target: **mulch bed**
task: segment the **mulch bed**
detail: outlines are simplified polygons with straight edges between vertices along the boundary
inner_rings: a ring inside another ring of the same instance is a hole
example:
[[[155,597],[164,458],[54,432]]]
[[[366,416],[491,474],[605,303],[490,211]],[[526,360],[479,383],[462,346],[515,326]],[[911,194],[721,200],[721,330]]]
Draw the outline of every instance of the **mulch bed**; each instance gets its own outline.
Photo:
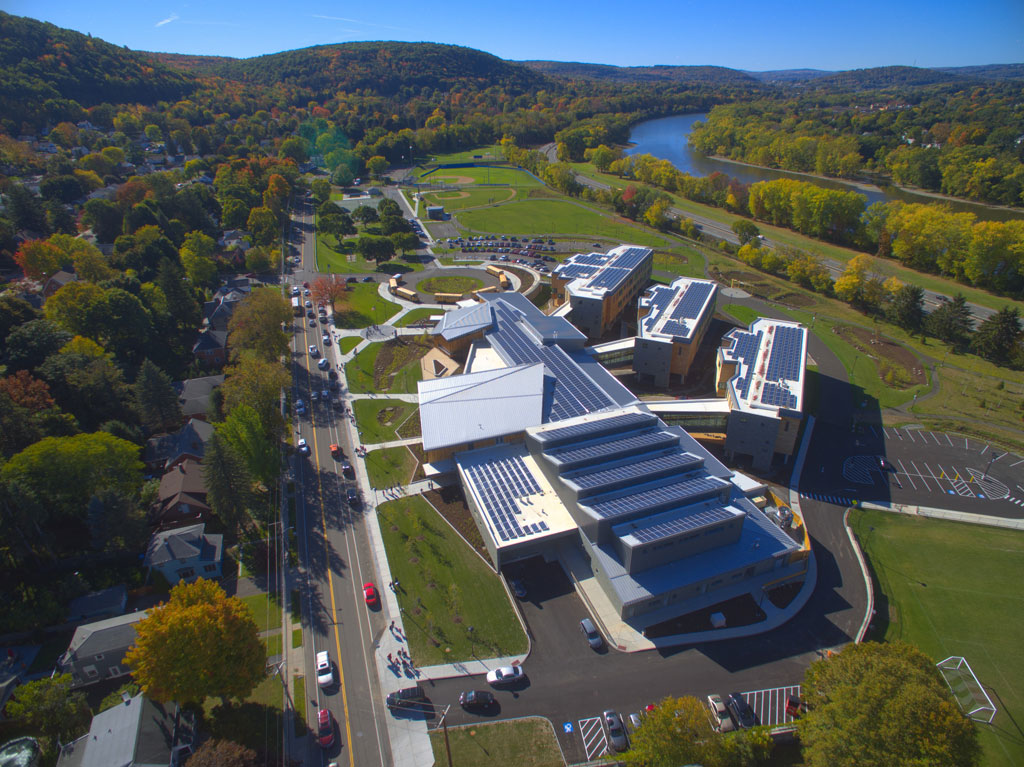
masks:
[[[928,383],[922,364],[913,353],[904,347],[884,337],[875,335],[872,331],[862,328],[847,326],[837,326],[838,335],[861,351],[876,358],[879,368],[879,375],[887,384],[896,388],[907,388]]]
[[[750,594],[744,594],[729,600],[675,618],[649,627],[643,631],[647,638],[656,638],[709,630],[713,629],[710,618],[713,613],[723,613],[726,619],[726,627],[731,628],[755,624],[765,619],[766,615]]]
[[[489,562],[490,558],[478,529],[466,503],[461,487],[455,486],[447,486],[424,493],[425,497],[466,540]]]

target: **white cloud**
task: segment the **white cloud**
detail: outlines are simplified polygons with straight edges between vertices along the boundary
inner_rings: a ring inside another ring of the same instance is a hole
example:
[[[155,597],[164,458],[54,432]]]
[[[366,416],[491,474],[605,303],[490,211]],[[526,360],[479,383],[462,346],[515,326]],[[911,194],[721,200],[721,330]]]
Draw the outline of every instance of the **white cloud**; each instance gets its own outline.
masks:
[[[365,26],[382,28],[400,31],[411,31],[406,28],[368,22],[345,17],[340,17],[316,14],[311,14],[312,18],[351,23]]]
[[[179,17],[176,13],[172,13],[170,16],[156,23],[154,27],[160,27],[175,21],[179,19]]]

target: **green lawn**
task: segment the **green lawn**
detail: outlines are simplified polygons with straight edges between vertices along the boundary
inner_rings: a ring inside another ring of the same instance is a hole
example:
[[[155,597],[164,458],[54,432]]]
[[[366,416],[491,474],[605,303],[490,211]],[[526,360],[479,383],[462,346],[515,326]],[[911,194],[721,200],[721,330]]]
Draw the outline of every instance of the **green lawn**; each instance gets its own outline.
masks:
[[[280,632],[260,638],[266,649],[266,657],[278,656],[283,653],[283,638]]]
[[[355,336],[350,337],[346,336],[341,338],[337,342],[338,348],[342,354],[346,354],[357,346],[363,341],[363,337]]]
[[[429,160],[429,164],[433,165],[466,162],[470,162],[477,158],[478,155],[486,158],[489,160],[504,158],[500,144],[492,144],[462,151],[445,154],[432,155]]]
[[[674,275],[698,278],[704,278],[705,260],[701,253],[694,248],[679,246],[668,252],[664,251],[655,251],[653,267],[654,271],[668,272]]]
[[[354,393],[386,392],[395,393],[417,393],[417,383],[422,377],[419,360],[430,349],[430,344],[420,342],[419,338],[403,337],[395,341],[371,344],[359,352],[346,366],[346,376],[350,390]],[[380,388],[375,385],[375,371],[378,365],[384,366]],[[385,355],[386,362],[377,359],[381,355]]]
[[[527,648],[527,640],[499,578],[422,498],[416,496],[386,503],[378,508],[381,529],[392,577],[401,584],[398,596],[405,631],[414,662],[421,666],[524,653]]]
[[[271,594],[256,594],[240,599],[252,610],[256,624],[260,631],[264,631],[281,628],[282,607],[280,602],[276,596]]]
[[[465,211],[458,215],[458,221],[465,228],[479,232],[514,232],[527,235],[582,235],[586,237],[607,238],[618,242],[659,247],[664,246],[666,241],[658,235],[637,225],[631,224],[602,214],[590,208],[562,199],[546,200],[528,200],[490,208]]]
[[[301,647],[303,643],[303,628],[294,628],[292,631],[292,644],[291,646],[293,649]]]
[[[295,715],[295,719],[293,720],[295,736],[300,738],[305,734],[307,730],[305,717],[306,713],[305,694],[305,681],[303,676],[293,676],[292,702]]]
[[[434,315],[443,314],[443,310],[428,308],[420,308],[411,310],[393,323],[397,327],[407,327],[422,320],[425,320]]]
[[[754,320],[762,315],[752,308],[743,305],[733,304],[728,304],[720,308],[721,311],[732,317],[742,324],[748,327]]]
[[[470,725],[448,728],[448,738],[453,764],[483,767],[564,767],[564,761],[550,722],[539,717],[512,721]],[[447,756],[444,734],[435,729],[430,735],[436,765],[447,765]]]
[[[369,483],[375,488],[384,488],[396,485],[406,485],[412,481],[417,465],[417,460],[410,450],[403,446],[368,451],[365,461]]]
[[[338,328],[354,329],[367,327],[372,324],[383,324],[391,317],[400,312],[402,307],[379,296],[377,283],[357,283],[349,286],[350,290],[343,295],[343,299],[336,305],[335,323]]]
[[[851,516],[853,527],[870,564],[875,582],[878,638],[900,639],[914,644],[937,662],[951,656],[964,656],[999,710],[992,725],[977,725],[986,767],[999,767],[1024,764],[1024,739],[1017,723],[1024,717],[1024,660],[1018,643],[1024,632],[1024,599],[1015,580],[1024,570],[1024,534],[1014,531],[872,511],[855,511]]]
[[[458,190],[439,190],[422,192],[423,200],[421,204],[428,205],[443,205],[447,211],[457,211],[466,209],[507,202],[518,199],[526,199],[528,192],[526,188],[509,186],[497,187],[488,186],[474,187],[467,186]],[[424,179],[428,181],[435,176]]]
[[[452,184],[461,183],[453,180],[457,177],[472,179],[475,184],[489,184],[508,185],[522,187],[540,187],[544,185],[527,172],[509,167],[484,167],[440,168],[426,176],[426,171],[420,175],[420,180],[425,183],[443,183]],[[500,190],[499,187],[494,190],[496,196]]]
[[[405,423],[410,417],[417,418],[418,405],[398,400],[359,399],[352,402],[356,418],[361,443],[369,445],[399,439],[396,429]]]
[[[463,276],[438,276],[421,281],[417,286],[419,290],[431,293],[464,293],[481,288],[485,285],[481,279]]]

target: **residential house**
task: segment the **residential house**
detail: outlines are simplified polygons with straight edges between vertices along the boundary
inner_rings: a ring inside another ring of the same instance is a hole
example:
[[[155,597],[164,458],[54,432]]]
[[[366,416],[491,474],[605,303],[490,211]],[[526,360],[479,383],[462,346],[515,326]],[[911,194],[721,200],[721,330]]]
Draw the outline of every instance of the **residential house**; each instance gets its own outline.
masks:
[[[197,418],[191,418],[184,426],[175,433],[157,435],[148,440],[143,450],[143,460],[148,470],[160,473],[167,471],[188,458],[200,462],[205,452],[205,447],[213,432],[213,425]]]
[[[86,594],[73,600],[69,603],[68,614],[69,621],[92,620],[123,615],[127,600],[127,588],[124,583],[119,585]]]
[[[218,240],[218,244],[226,251],[236,249],[241,250],[244,254],[251,246],[248,240],[249,233],[243,230],[235,229],[225,230],[222,237]]]
[[[127,675],[130,671],[123,661],[126,652],[134,644],[136,636],[136,624],[148,615],[145,611],[139,611],[79,626],[75,631],[68,649],[58,661],[62,673],[71,673],[73,687],[82,687],[104,679],[117,678]]]
[[[159,529],[175,528],[203,521],[210,508],[207,502],[207,492],[200,462],[186,459],[164,474],[161,480],[157,500],[151,511],[151,523]]]
[[[65,285],[78,279],[76,274],[64,270],[60,270],[47,279],[42,288],[42,294],[44,301],[49,299],[61,288]]]
[[[228,335],[226,330],[203,329],[199,334],[192,348],[192,352],[197,361],[208,367],[219,367],[226,363],[228,355],[227,339]]]
[[[223,534],[205,534],[205,523],[192,526],[157,532],[152,536],[144,561],[145,566],[151,571],[155,569],[163,575],[172,586],[181,581],[191,582],[199,578],[219,578],[222,572]]]
[[[57,762],[58,767],[178,767],[191,752],[195,739],[195,724],[193,718],[173,703],[160,704],[140,694],[132,697],[125,693],[121,703],[94,716],[88,733],[62,747]]]
[[[212,391],[224,383],[225,375],[219,375],[207,376],[176,382],[173,385],[179,396],[179,403],[182,409],[183,415],[187,418],[193,417],[205,420],[210,404]]]

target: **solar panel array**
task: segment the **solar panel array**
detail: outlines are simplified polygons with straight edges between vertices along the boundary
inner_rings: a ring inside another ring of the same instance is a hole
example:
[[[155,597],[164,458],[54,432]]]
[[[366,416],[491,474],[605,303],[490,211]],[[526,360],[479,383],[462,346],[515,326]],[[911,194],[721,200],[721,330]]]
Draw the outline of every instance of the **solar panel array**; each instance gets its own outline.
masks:
[[[628,248],[620,254],[611,262],[611,266],[629,269],[634,268],[643,262],[649,251],[643,248]]]
[[[630,534],[642,543],[651,543],[686,532],[699,529],[734,518],[735,514],[720,507],[715,507],[710,509],[704,510],[630,531]]]
[[[582,264],[597,267],[603,266],[608,263],[609,259],[607,255],[596,253],[589,254],[578,254],[570,259],[571,262],[577,264]]]
[[[495,311],[500,319],[496,330],[489,336],[505,353],[512,365],[543,363],[555,378],[555,384],[551,408],[546,421],[562,420],[611,407],[614,403],[579,367],[560,347],[539,345],[519,326],[516,314],[506,304],[495,302]]]
[[[539,487],[520,456],[508,457],[468,466],[466,470],[482,501],[484,509],[501,541],[509,541],[548,529],[545,522],[521,525],[516,518],[517,510],[515,499],[541,492]]]
[[[670,474],[690,471],[703,465],[703,459],[688,453],[673,453],[652,458],[607,469],[590,470],[578,473],[562,474],[563,478],[572,482],[584,490],[591,490],[634,480],[646,481]]]
[[[573,279],[579,277],[585,277],[589,276],[594,272],[594,268],[590,266],[572,263],[565,263],[555,269],[555,274],[564,279]]]
[[[540,432],[535,435],[537,440],[553,448],[569,440],[581,440],[588,435],[608,433],[635,426],[653,424],[655,420],[654,416],[643,413],[632,412],[621,415],[566,426]]]
[[[649,298],[653,316],[663,311],[668,305],[674,295],[674,291],[667,287],[657,286],[650,289]]]
[[[612,518],[641,511],[652,512],[678,505],[686,505],[721,492],[729,484],[725,481],[712,477],[703,476],[653,488],[608,500],[589,503],[587,505],[602,518]]]
[[[688,335],[688,329],[685,323],[674,320],[667,320],[661,328],[661,333],[675,337],[684,338]]]
[[[765,377],[768,381],[789,380],[799,380],[803,365],[803,358],[802,354],[804,334],[803,328],[787,326],[776,326],[774,337],[766,372]]]
[[[670,316],[674,320],[689,319],[695,319],[699,316],[704,305],[714,288],[712,284],[695,282],[690,285]]]
[[[571,447],[547,451],[546,454],[560,465],[563,470],[609,460],[633,453],[678,445],[679,438],[671,433],[659,430],[651,430],[581,447]]]
[[[621,269],[612,267],[608,267],[598,273],[586,286],[593,289],[602,288],[612,291],[628,278],[630,271],[627,269]]]
[[[732,350],[734,358],[745,362],[745,372],[742,378],[737,380],[736,387],[740,397],[747,397],[753,377],[756,355],[761,343],[762,332],[758,330],[756,334],[741,332],[735,332],[735,342]]]
[[[766,382],[762,388],[761,397],[761,402],[767,405],[792,409],[796,409],[798,402],[798,397],[778,384],[773,382]]]

